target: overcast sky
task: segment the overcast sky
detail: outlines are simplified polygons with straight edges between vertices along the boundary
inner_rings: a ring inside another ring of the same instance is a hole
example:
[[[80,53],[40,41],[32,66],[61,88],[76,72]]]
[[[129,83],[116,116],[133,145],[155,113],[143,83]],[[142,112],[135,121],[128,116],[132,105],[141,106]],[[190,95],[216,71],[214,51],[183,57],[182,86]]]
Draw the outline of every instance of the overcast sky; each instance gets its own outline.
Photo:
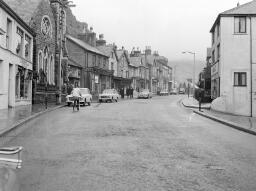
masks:
[[[73,12],[77,19],[88,23],[89,27],[92,26],[97,34],[103,33],[107,43],[116,43],[120,47],[124,46],[128,51],[135,47],[140,47],[143,51],[146,46],[151,46],[152,50],[157,50],[161,55],[165,56],[170,60],[187,60],[191,58],[191,55],[182,55],[181,51],[196,51],[198,60],[205,60],[206,54],[206,48],[210,45],[211,37],[209,31],[219,13],[237,6],[238,0],[162,0],[73,0],[76,7],[72,8]],[[249,1],[247,0],[240,0],[240,5]]]

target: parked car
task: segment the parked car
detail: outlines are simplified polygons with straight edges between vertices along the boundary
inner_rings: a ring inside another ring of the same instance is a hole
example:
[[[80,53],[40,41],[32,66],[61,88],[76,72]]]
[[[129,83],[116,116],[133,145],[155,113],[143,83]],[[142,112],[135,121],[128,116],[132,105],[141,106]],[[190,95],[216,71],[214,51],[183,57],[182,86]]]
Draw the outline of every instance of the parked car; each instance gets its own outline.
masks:
[[[171,95],[177,95],[178,94],[178,90],[175,88],[173,88],[170,92]]]
[[[116,91],[118,90],[112,89],[108,89],[104,90],[102,94],[99,95],[99,102],[101,102],[106,101],[104,102],[111,101],[111,102],[115,101],[117,102],[120,98],[120,96],[118,92]]]
[[[92,96],[89,89],[87,88],[79,88],[81,92],[82,96],[81,95],[79,102],[80,100],[80,105],[81,103],[84,107],[87,103],[90,107],[92,100]],[[68,95],[67,97],[66,95],[66,102],[68,105],[69,107],[74,102],[72,98],[74,97],[72,95]]]
[[[185,88],[180,88],[179,90],[179,94],[185,94]]]
[[[149,98],[147,99],[152,98],[152,94],[148,89],[144,89],[140,91],[138,95],[138,98]]]
[[[160,96],[164,96],[169,95],[168,91],[167,90],[163,90],[161,91],[160,92]]]

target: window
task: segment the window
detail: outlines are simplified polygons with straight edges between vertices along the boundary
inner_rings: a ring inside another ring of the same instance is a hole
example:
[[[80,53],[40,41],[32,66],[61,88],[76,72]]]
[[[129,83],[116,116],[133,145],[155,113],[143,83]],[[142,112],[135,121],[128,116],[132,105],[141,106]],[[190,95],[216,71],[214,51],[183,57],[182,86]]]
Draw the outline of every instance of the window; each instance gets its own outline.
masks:
[[[247,86],[246,72],[235,72],[234,75],[234,86]]]
[[[10,49],[11,35],[12,21],[8,19],[7,20],[7,25],[6,40],[6,48],[9,49]]]
[[[92,62],[93,66],[96,66],[96,55],[93,55],[93,62],[92,60],[93,64]]]
[[[27,35],[25,35],[25,57],[27,60],[31,60],[31,38]]]
[[[52,27],[50,19],[48,16],[44,16],[42,19],[41,26],[41,31],[44,36],[52,37]]]
[[[114,70],[114,63],[112,61],[111,66],[111,70]]]
[[[220,45],[218,45],[217,48],[217,58],[219,61],[220,57]]]
[[[43,69],[43,58],[42,51],[40,51],[38,57],[38,72],[40,72],[40,69]]]
[[[215,40],[215,31],[213,31],[212,34],[212,44],[214,44]]]
[[[218,22],[217,27],[217,37],[219,37],[220,33],[220,24]]]
[[[213,50],[212,53],[212,62],[214,65],[215,61],[215,50]]]
[[[17,29],[15,41],[15,50],[17,55],[22,56],[23,38],[24,33],[18,26]]]
[[[235,33],[246,33],[246,17],[235,17],[234,21],[235,21],[234,23]]]

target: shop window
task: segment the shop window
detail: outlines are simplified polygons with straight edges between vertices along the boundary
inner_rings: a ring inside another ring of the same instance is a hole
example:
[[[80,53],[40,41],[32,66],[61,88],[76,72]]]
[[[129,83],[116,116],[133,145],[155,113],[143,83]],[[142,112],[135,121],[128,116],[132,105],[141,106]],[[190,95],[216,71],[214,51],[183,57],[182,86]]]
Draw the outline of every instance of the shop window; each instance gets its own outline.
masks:
[[[235,72],[234,75],[234,86],[247,86],[246,72]]]
[[[32,72],[22,67],[18,66],[16,69],[16,75],[15,90],[16,100],[30,100],[31,98],[31,90],[32,92],[31,86],[32,76]]]
[[[22,50],[23,44],[23,37],[24,33],[18,26],[17,29],[15,41],[15,51],[17,55],[22,56],[22,54],[23,48]]]

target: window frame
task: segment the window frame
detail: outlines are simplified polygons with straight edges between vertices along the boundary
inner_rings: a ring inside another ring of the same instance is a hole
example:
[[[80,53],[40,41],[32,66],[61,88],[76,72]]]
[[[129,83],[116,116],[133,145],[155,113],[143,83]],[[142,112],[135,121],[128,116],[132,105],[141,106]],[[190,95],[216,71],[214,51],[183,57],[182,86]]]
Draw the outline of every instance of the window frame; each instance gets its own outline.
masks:
[[[234,87],[247,87],[247,72],[234,72],[234,83],[233,81]],[[242,76],[245,75],[245,84],[241,83],[244,82],[242,80]],[[236,75],[238,78],[236,81]],[[236,84],[236,82],[237,80],[238,84]]]
[[[234,19],[234,34],[247,34],[247,17],[245,16],[235,16]],[[245,30],[243,33],[241,30],[242,26],[241,25],[241,19],[245,19]],[[236,31],[236,19],[239,19],[238,24],[239,24],[238,29],[238,31]]]

